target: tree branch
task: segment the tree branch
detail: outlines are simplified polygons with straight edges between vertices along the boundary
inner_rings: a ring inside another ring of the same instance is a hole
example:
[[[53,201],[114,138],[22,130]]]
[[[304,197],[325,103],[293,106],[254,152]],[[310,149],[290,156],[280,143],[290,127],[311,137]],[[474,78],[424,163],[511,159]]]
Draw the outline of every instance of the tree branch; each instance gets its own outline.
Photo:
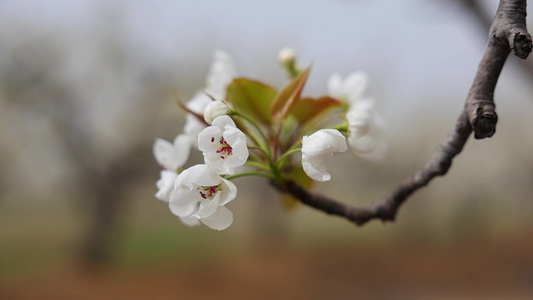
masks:
[[[453,130],[445,137],[432,156],[420,170],[405,180],[388,195],[374,202],[366,207],[353,207],[339,202],[326,196],[308,191],[292,180],[288,180],[278,184],[274,184],[279,190],[295,197],[305,204],[330,214],[346,218],[358,225],[362,225],[373,219],[380,219],[384,221],[393,221],[401,204],[411,195],[420,188],[426,185],[435,177],[445,175],[450,168],[453,158],[461,152],[472,131],[476,139],[491,137],[495,132],[497,117],[494,100],[494,90],[504,64],[510,52],[523,59],[527,58],[532,49],[532,43],[531,38],[526,28],[526,0],[501,0],[495,17],[490,28],[488,44],[469,93],[465,102],[465,106],[458,119]]]

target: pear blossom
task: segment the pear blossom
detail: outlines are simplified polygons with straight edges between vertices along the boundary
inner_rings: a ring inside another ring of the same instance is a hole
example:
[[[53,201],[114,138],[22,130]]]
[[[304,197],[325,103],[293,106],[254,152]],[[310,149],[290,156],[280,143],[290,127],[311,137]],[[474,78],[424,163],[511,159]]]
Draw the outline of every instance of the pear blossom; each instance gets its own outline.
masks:
[[[185,164],[188,159],[190,152],[192,141],[187,135],[181,134],[174,139],[173,144],[163,139],[157,138],[153,146],[153,153],[156,160],[162,168],[176,172],[181,167]]]
[[[236,65],[233,59],[230,55],[223,51],[217,50],[214,55],[214,61],[210,67],[209,73],[206,80],[206,86],[204,90],[214,97],[216,99],[222,99],[225,97],[227,86],[236,78],[237,74],[236,69]]]
[[[212,229],[221,230],[225,229],[230,226],[233,221],[233,215],[231,211],[224,206],[235,198],[237,194],[237,188],[233,183],[223,178],[207,165],[201,163],[181,172],[176,179],[173,192],[170,195],[170,199],[169,206],[172,213],[180,217],[184,223],[190,221],[190,225],[194,225],[194,219],[198,220]]]
[[[212,126],[206,128],[198,135],[198,147],[203,153],[205,163],[221,174],[233,174],[236,167],[244,165],[248,158],[249,154],[247,146],[246,136],[241,130],[237,128],[233,120],[228,115],[223,115],[218,117],[212,122]]]
[[[361,101],[351,107],[346,116],[348,124],[348,143],[356,155],[371,160],[378,160],[382,158],[386,150],[386,142],[380,137],[385,127],[385,123],[382,117],[377,113],[373,107],[373,103],[369,101]]]
[[[374,160],[380,160],[384,154],[386,146],[385,141],[378,137],[385,126],[383,118],[374,110],[374,101],[364,96],[366,90],[368,85],[368,76],[362,72],[354,72],[347,77],[344,81],[339,74],[333,74],[328,81],[328,92],[330,96],[348,102],[349,106],[348,112],[346,116],[349,131],[348,142],[354,153],[363,158]]]
[[[215,101],[210,102],[207,106],[204,111],[204,120],[210,125],[211,125],[214,119],[219,116],[228,114],[230,110],[229,106],[223,101],[219,100],[215,100]]]
[[[309,136],[304,136],[302,142],[302,165],[305,172],[309,177],[317,181],[327,181],[331,179],[331,175],[327,171],[325,163],[335,152],[345,152],[347,149],[346,139],[338,130],[332,129],[322,129]]]
[[[208,94],[217,99],[224,99],[226,94],[226,90],[229,85],[237,75],[234,59],[223,51],[217,50],[214,55],[214,60],[210,67],[208,75],[206,79],[206,85],[204,89],[196,93],[194,97],[184,105],[195,114],[188,114],[186,117],[186,121],[184,127],[184,133],[192,137],[196,144],[196,137],[207,125],[195,115],[204,115],[204,111],[212,100],[207,94]]]
[[[159,191],[155,194],[156,198],[166,202],[170,202],[170,195],[174,189],[175,181],[179,174],[170,170],[162,170],[160,175],[160,179],[157,181],[156,185]],[[197,218],[191,217],[179,217],[182,222],[183,223],[188,226],[194,226],[199,224],[201,222]]]

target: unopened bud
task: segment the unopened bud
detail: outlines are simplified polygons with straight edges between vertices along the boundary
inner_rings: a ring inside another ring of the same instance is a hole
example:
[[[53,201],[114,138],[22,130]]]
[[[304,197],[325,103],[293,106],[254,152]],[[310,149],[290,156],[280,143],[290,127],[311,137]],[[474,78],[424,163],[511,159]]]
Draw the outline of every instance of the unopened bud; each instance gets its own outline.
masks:
[[[296,52],[291,48],[284,48],[279,52],[278,57],[278,59],[281,64],[285,66],[289,66],[295,63],[296,57]]]

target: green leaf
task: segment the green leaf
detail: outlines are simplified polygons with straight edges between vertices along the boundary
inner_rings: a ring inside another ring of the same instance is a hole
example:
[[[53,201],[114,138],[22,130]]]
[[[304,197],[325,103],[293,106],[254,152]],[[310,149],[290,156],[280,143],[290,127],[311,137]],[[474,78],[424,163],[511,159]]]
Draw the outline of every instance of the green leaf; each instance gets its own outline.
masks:
[[[310,73],[311,67],[308,67],[293,80],[282,90],[277,94],[271,105],[270,110],[270,116],[274,119],[279,121],[283,121],[288,115],[291,111],[295,104],[299,101],[301,93]]]
[[[271,124],[271,119],[269,113],[268,114],[270,106],[276,94],[276,90],[272,87],[264,84],[260,82],[244,78],[235,79],[228,87],[226,98],[233,106],[236,111],[253,118],[264,124]]]
[[[327,112],[333,108],[342,106],[344,104],[338,100],[328,96],[324,96],[318,99],[307,98],[301,99],[295,104],[292,110],[292,115],[302,124],[319,116]]]

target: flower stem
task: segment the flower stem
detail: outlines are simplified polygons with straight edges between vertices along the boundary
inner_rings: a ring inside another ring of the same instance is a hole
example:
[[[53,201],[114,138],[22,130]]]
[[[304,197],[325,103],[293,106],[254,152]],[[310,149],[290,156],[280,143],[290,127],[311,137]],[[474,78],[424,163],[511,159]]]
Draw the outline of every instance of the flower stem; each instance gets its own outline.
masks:
[[[229,114],[238,116],[242,118],[252,125],[261,136],[261,137],[266,144],[268,144],[268,140],[261,129],[258,125],[256,125],[258,124],[248,117],[234,110],[231,110]],[[258,145],[261,145],[259,142]]]
[[[301,148],[293,148],[295,149],[290,149],[284,153],[284,154],[280,156],[276,162],[276,166],[279,168],[282,166],[286,159],[287,159],[293,154],[301,151]]]
[[[346,122],[342,123],[336,125],[332,127],[331,128],[331,129],[335,129],[341,132],[348,132],[348,123]]]
[[[245,164],[252,167],[262,170],[267,171],[271,171],[271,168],[268,166],[262,163],[254,161],[247,161]]]
[[[272,180],[277,180],[277,178],[271,174],[262,172],[245,172],[237,174],[229,176],[228,176],[224,179],[230,180],[235,179],[240,177],[249,176],[258,176],[265,177]]]

